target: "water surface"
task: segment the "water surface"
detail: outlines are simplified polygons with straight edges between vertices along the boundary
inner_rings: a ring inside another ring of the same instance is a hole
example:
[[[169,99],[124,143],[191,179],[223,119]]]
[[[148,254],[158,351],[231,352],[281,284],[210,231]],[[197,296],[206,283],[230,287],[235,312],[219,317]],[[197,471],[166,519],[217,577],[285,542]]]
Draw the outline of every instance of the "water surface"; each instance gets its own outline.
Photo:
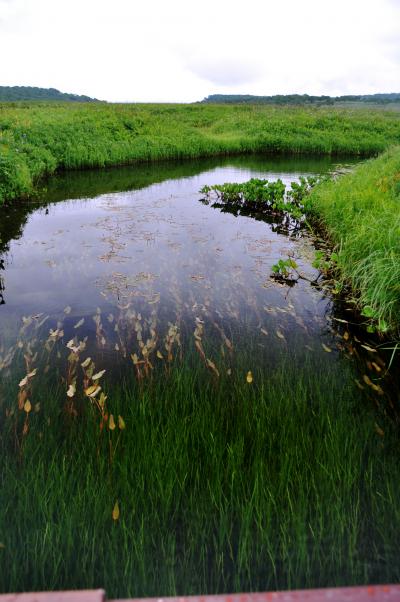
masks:
[[[303,275],[312,280],[319,274],[312,266],[314,250],[307,236],[284,231],[279,222],[230,213],[203,203],[199,190],[206,184],[246,181],[253,176],[273,180],[280,178],[287,184],[303,175],[325,173],[338,167],[331,160],[275,159],[260,157],[240,157],[65,174],[51,179],[35,203],[21,205],[5,214],[2,224],[2,292],[4,303],[0,307],[0,333],[3,356],[27,331],[45,342],[56,330],[63,346],[72,339],[85,342],[87,350],[107,368],[126,365],[136,353],[138,360],[149,359],[154,367],[158,356],[169,355],[175,357],[194,352],[197,361],[211,360],[218,370],[230,370],[234,360],[226,360],[234,349],[253,353],[252,368],[276,365],[283,356],[294,353],[301,367],[305,356],[318,358],[329,353],[329,362],[339,361],[342,345],[332,327],[332,299],[320,288],[300,279],[293,287],[284,286],[270,279],[272,265],[280,258],[294,257]]]

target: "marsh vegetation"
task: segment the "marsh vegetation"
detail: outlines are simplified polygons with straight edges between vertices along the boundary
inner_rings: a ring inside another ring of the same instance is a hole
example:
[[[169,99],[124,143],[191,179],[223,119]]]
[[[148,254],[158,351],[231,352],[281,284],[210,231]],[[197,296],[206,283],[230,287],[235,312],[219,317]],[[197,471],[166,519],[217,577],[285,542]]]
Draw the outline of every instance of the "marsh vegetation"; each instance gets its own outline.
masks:
[[[400,142],[400,123],[398,113],[375,108],[354,110],[322,107],[318,108],[252,105],[114,105],[70,103],[2,103],[0,107],[0,203],[33,194],[39,180],[56,171],[177,159],[260,152],[285,155],[373,156]]]
[[[5,304],[0,307],[0,380],[1,444],[0,585],[1,591],[105,587],[110,596],[155,596],[398,581],[399,498],[398,433],[393,411],[393,384],[386,357],[352,325],[353,313],[322,277],[312,286],[328,260],[302,228],[295,225],[302,216],[287,213],[281,187],[291,189],[296,210],[301,204],[299,192],[316,176],[338,168],[333,162],[245,157],[120,171],[58,176],[33,204],[3,210],[3,283]],[[304,276],[293,285],[270,276],[287,256]],[[244,205],[243,186],[266,188],[268,211]],[[233,207],[222,198],[205,200],[199,189],[213,184],[220,195],[225,182],[235,182]]]

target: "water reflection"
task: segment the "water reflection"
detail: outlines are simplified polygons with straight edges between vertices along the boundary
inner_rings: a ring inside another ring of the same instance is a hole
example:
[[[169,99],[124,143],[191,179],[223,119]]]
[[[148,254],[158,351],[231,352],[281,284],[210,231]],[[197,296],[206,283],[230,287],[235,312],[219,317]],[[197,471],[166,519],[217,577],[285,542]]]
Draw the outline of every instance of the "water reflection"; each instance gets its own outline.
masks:
[[[4,295],[4,281],[2,275],[0,271],[0,305],[4,305],[5,304]],[[0,258],[0,270],[2,270],[2,272],[5,268],[4,259],[2,258]]]
[[[56,343],[65,353],[68,340],[75,347],[84,340],[85,352],[109,367],[135,363],[137,370],[157,367],[157,362],[190,353],[216,371],[234,369],[233,350],[245,353],[252,348],[254,367],[274,366],[290,351],[299,350],[298,355],[339,352],[330,323],[331,297],[305,280],[299,280],[294,288],[270,279],[271,267],[280,257],[294,256],[300,269],[313,281],[318,272],[311,266],[315,251],[306,237],[298,237],[299,227],[289,218],[271,220],[249,208],[230,211],[215,204],[211,207],[201,202],[199,191],[204,185],[247,180],[252,177],[283,180],[287,184],[303,175],[322,173],[334,165],[328,161],[280,160],[273,163],[266,158],[246,157],[165,166],[161,165],[65,175],[50,181],[36,202],[11,209],[6,220],[1,220],[3,231],[3,280],[0,291],[3,301],[7,290],[7,303],[0,309],[0,356],[8,358],[11,344],[16,354],[22,337],[40,340],[50,354]],[[108,191],[127,186],[127,192],[98,194],[102,186]]]

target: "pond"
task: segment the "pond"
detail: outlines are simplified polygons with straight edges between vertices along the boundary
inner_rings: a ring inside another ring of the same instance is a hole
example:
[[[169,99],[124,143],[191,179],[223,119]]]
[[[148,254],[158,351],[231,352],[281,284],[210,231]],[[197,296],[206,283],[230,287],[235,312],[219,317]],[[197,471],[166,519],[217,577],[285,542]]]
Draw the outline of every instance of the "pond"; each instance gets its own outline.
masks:
[[[43,206],[21,205],[15,215],[6,216],[2,244],[8,248],[3,256],[3,304],[0,308],[0,330],[3,346],[16,339],[23,320],[35,315],[33,321],[43,335],[62,327],[65,340],[88,337],[86,346],[108,363],[118,363],[124,357],[140,352],[137,341],[127,348],[129,320],[135,321],[138,314],[150,333],[150,321],[157,332],[150,339],[164,340],[172,323],[184,334],[193,334],[197,320],[202,319],[204,332],[223,343],[227,337],[233,345],[246,345],[249,337],[268,353],[295,341],[304,350],[319,352],[332,343],[331,324],[332,299],[303,279],[290,289],[270,280],[271,266],[282,257],[292,256],[308,277],[315,278],[318,273],[311,265],[314,257],[312,245],[304,236],[292,236],[276,223],[221,211],[201,203],[200,188],[208,183],[241,182],[253,177],[282,180],[288,184],[302,175],[326,172],[336,166],[326,160],[271,160],[253,157],[198,162],[170,167],[162,165],[63,175],[51,180],[41,199]],[[105,191],[128,187],[128,191],[100,193],[102,186]],[[7,241],[7,225],[15,236]]]
[[[315,243],[306,233],[257,214],[238,214],[206,202],[199,191],[204,185],[245,181],[253,177],[292,182],[303,176],[337,171],[338,163],[328,159],[274,159],[254,156],[203,160],[64,174],[52,178],[34,200],[1,211],[0,408],[5,420],[0,441],[4,458],[0,538],[6,550],[0,592],[47,588],[105,587],[110,595],[119,597],[257,590],[392,581],[399,577],[396,560],[399,522],[395,488],[398,482],[396,436],[385,413],[391,402],[385,359],[360,337],[350,305],[332,296],[313,266]],[[291,255],[305,277],[291,286],[270,278],[273,264]]]

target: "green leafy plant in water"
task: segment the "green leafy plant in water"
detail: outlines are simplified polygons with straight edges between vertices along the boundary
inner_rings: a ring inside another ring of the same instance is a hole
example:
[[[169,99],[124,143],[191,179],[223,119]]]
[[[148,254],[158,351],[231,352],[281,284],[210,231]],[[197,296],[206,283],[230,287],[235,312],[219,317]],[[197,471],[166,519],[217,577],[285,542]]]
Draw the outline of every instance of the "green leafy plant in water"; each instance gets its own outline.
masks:
[[[226,183],[221,185],[205,186],[199,191],[209,200],[213,194],[217,196],[218,201],[227,205],[242,206],[256,205],[259,210],[274,214],[287,214],[298,220],[302,219],[306,213],[306,209],[304,200],[307,196],[312,188],[320,179],[316,177],[301,177],[299,182],[292,182],[289,190],[280,179],[271,182],[267,180],[253,178],[244,183]]]
[[[317,269],[322,273],[326,274],[337,268],[338,259],[339,259],[337,252],[332,252],[328,257],[325,251],[321,250],[317,250],[315,253],[315,257],[312,266]]]
[[[290,258],[284,260],[279,258],[278,262],[271,267],[273,274],[276,277],[286,280],[291,279],[289,280],[294,280],[296,275],[299,276],[297,270],[298,265],[293,258],[289,257]]]
[[[291,182],[290,189],[287,194],[288,198],[292,203],[297,204],[301,204],[305,197],[315,185],[321,181],[321,177],[307,177],[301,176],[298,182]]]
[[[371,305],[365,305],[361,311],[361,315],[370,320],[369,324],[367,326],[367,332],[372,333],[381,333],[383,334],[389,331],[389,326],[387,322],[383,319],[379,317],[378,311],[374,309]]]

